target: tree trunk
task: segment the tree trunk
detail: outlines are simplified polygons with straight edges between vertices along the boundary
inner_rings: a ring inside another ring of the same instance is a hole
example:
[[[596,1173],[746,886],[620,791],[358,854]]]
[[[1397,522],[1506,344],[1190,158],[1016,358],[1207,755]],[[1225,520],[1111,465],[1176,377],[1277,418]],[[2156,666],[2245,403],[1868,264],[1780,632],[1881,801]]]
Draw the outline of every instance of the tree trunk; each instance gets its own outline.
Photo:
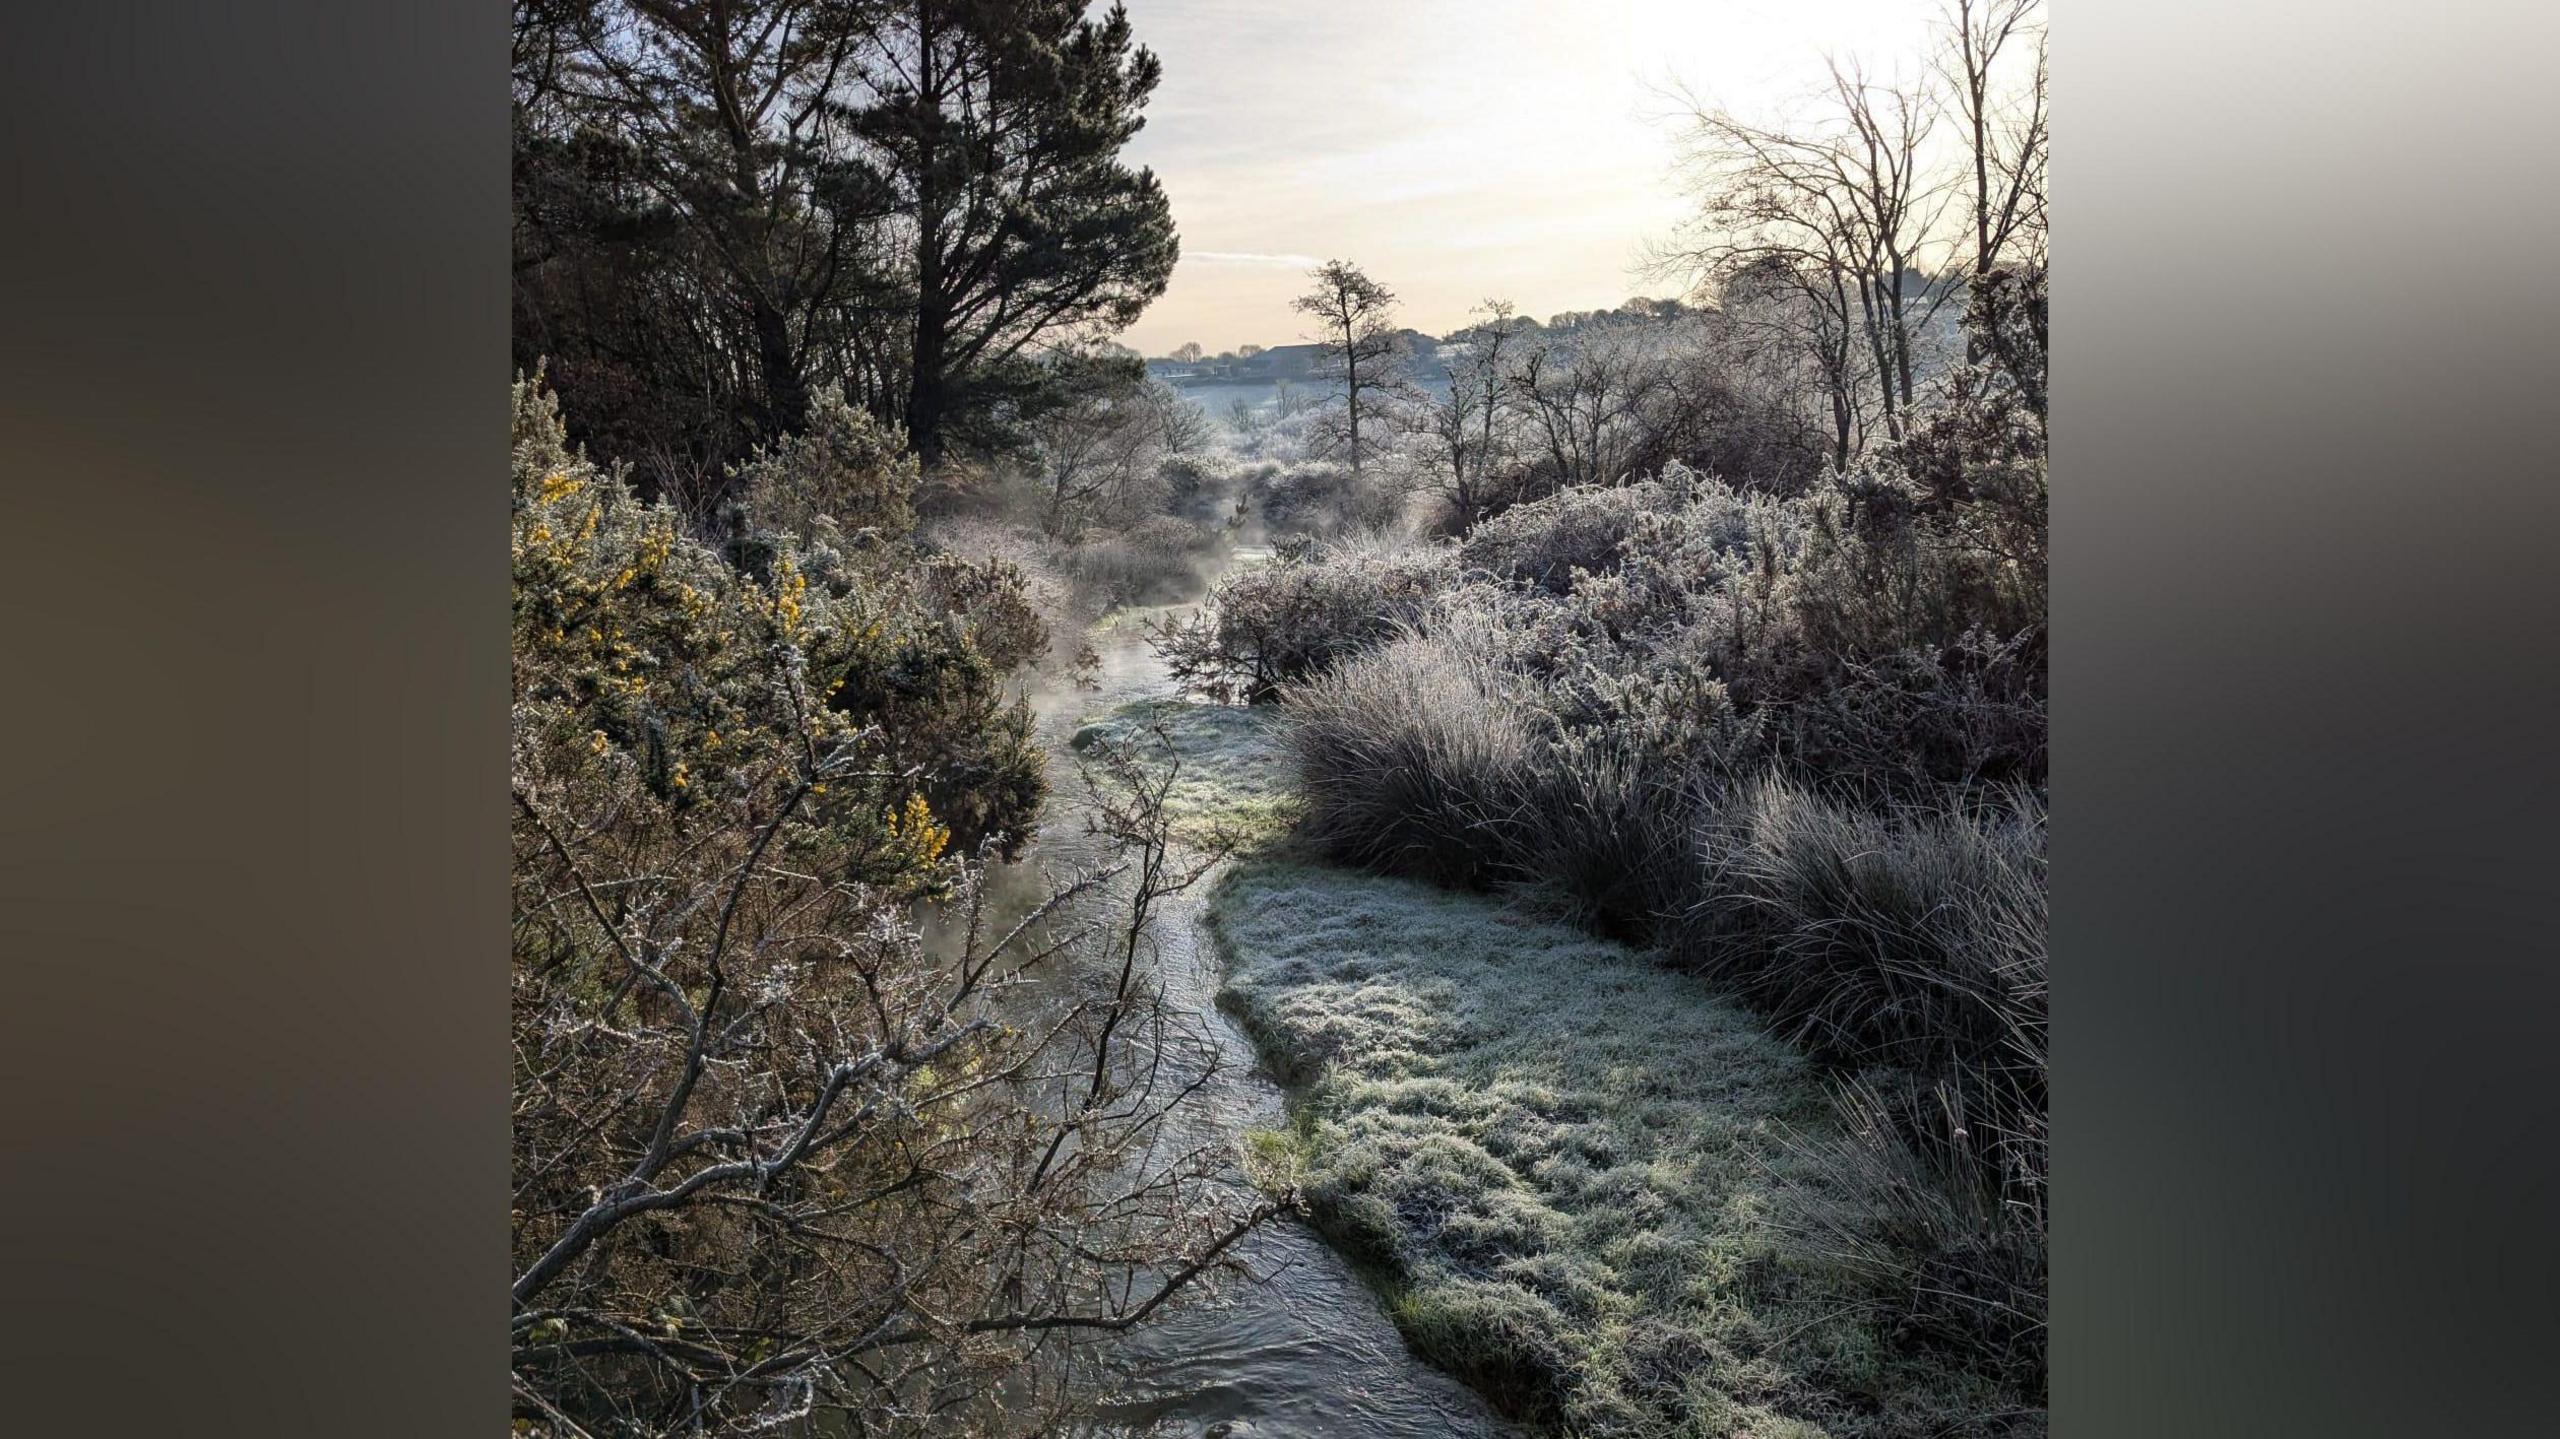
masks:
[[[761,296],[754,304],[753,323],[757,340],[759,365],[765,388],[769,423],[774,436],[799,433],[807,427],[807,388],[791,346],[787,316]]]
[[[1903,268],[1897,263],[1889,305],[1897,369],[1900,381],[1902,405],[1907,411],[1913,403],[1915,388],[1910,336],[1902,283]]]
[[[930,308],[919,311],[911,357],[911,382],[904,420],[911,447],[927,470],[942,460],[944,448],[941,428],[946,406],[944,367],[946,338],[941,316]]]
[[[949,321],[940,227],[946,206],[938,168],[941,91],[940,58],[933,6],[917,7],[918,31],[916,121],[918,191],[916,257],[917,308],[910,360],[910,387],[905,419],[909,443],[924,468],[932,469],[943,457],[942,423],[947,401],[946,369]]]
[[[1352,323],[1346,318],[1345,327],[1346,403],[1351,465],[1355,477],[1361,472],[1360,417],[1360,387],[1357,368],[1356,347],[1358,341]]]
[[[1897,393],[1891,344],[1886,332],[1883,304],[1875,277],[1870,274],[1862,277],[1859,289],[1861,314],[1871,356],[1875,363],[1885,425],[1889,437],[1898,441],[1903,435],[1897,405]]]

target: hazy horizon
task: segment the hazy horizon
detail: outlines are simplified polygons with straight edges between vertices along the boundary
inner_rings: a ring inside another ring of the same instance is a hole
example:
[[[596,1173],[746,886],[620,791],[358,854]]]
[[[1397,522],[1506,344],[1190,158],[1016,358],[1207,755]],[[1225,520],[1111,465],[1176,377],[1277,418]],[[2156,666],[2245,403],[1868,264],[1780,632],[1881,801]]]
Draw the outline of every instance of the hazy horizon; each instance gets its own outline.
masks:
[[[1775,113],[1820,85],[1825,56],[1912,56],[1922,48],[1931,8],[1886,0],[1597,0],[1568,6],[1531,0],[1417,0],[1392,6],[1317,0],[1284,9],[1237,0],[1127,0],[1138,39],[1163,59],[1164,75],[1128,158],[1153,167],[1168,189],[1184,252],[1166,293],[1119,339],[1152,356],[1193,340],[1214,351],[1303,340],[1307,322],[1288,307],[1316,263],[1353,260],[1400,297],[1402,324],[1437,335],[1466,325],[1470,308],[1498,296],[1539,317],[1679,290],[1638,272],[1645,245],[1669,237],[1688,207],[1675,173],[1677,86],[1754,114]]]

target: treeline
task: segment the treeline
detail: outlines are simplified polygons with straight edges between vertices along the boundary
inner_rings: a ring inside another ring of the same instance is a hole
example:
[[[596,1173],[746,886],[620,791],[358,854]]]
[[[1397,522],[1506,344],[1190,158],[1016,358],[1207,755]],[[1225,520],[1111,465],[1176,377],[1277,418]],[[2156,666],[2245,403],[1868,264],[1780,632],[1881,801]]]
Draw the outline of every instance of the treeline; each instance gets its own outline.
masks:
[[[1579,486],[1616,485],[1676,463],[1776,494],[1802,494],[1879,446],[1912,438],[1919,399],[1888,410],[1868,399],[1900,392],[1898,375],[1850,369],[1847,381],[1867,388],[1835,392],[1816,340],[1786,327],[1804,315],[1799,297],[1771,292],[1768,262],[1697,276],[1713,302],[1699,307],[1647,302],[1571,316],[1572,324],[1538,325],[1503,300],[1489,300],[1430,357],[1438,383],[1423,383],[1391,290],[1350,262],[1328,261],[1297,306],[1317,319],[1323,357],[1307,391],[1283,389],[1269,408],[1238,400],[1225,419],[1240,448],[1258,457],[1342,465],[1385,501],[1357,505],[1379,529],[1407,522],[1427,532],[1456,534],[1510,506]],[[2042,405],[2038,360],[2044,301],[2041,263],[2002,261],[1957,286],[1912,273],[1903,279],[1913,291],[1958,296],[1940,319],[1936,302],[1890,345],[1903,353],[1930,409],[1955,385],[1981,386],[1987,376]]]
[[[1155,176],[1120,160],[1161,71],[1118,7],[1091,18],[1078,0],[932,0],[848,5],[826,0],[747,0],[714,6],[643,0],[516,0],[514,33],[514,344],[520,372],[542,366],[562,401],[572,442],[628,467],[642,495],[665,497],[706,526],[733,491],[731,472],[758,448],[802,431],[822,387],[902,432],[925,464],[1019,448],[1036,418],[1094,377],[1135,367],[1088,351],[1162,292],[1179,252],[1169,207]]]

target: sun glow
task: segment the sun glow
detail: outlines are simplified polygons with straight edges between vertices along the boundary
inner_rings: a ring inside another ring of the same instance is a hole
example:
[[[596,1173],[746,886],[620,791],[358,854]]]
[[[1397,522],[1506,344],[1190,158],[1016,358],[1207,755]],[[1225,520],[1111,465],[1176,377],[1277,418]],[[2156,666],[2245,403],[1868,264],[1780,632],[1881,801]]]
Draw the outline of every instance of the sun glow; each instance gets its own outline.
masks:
[[[1194,339],[1212,349],[1295,340],[1303,324],[1287,309],[1313,259],[1352,258],[1399,294],[1407,323],[1435,332],[1457,327],[1483,298],[1509,298],[1534,314],[1603,306],[1676,287],[1641,270],[1647,244],[1667,239],[1688,208],[1674,170],[1686,93],[1756,115],[1778,116],[1823,84],[1825,59],[1920,55],[1932,7],[1912,0],[1397,0],[1319,0],[1283,7],[1246,0],[1130,0],[1138,37],[1163,59],[1165,75],[1130,157],[1155,168],[1169,191],[1186,252],[1166,295],[1122,338],[1151,354]]]

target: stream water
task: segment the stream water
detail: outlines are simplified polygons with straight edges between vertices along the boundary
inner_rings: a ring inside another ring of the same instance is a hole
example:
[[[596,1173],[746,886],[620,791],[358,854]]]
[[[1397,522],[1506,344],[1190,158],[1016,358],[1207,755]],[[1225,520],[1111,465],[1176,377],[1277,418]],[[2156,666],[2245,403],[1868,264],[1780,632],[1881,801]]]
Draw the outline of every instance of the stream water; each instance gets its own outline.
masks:
[[[1424,1436],[1487,1436],[1513,1433],[1475,1393],[1411,1355],[1380,1300],[1344,1259],[1303,1223],[1282,1218],[1243,1240],[1238,1255],[1252,1276],[1209,1303],[1190,1305],[1117,1341],[1103,1355],[1095,1415],[1113,1433],[1150,1436],[1231,1436],[1236,1439],[1420,1439]],[[1246,1131],[1276,1127],[1284,1120],[1284,1096],[1260,1068],[1249,1040],[1215,1004],[1222,964],[1199,913],[1214,876],[1165,904],[1159,920],[1161,979],[1169,1004],[1192,1020],[1214,1058],[1207,1081],[1178,1111],[1167,1137],[1175,1146],[1234,1145]],[[1038,705],[1041,737],[1056,756],[1081,722],[1133,701],[1181,697],[1139,624],[1123,622],[1095,635],[1099,687],[1046,699]]]

